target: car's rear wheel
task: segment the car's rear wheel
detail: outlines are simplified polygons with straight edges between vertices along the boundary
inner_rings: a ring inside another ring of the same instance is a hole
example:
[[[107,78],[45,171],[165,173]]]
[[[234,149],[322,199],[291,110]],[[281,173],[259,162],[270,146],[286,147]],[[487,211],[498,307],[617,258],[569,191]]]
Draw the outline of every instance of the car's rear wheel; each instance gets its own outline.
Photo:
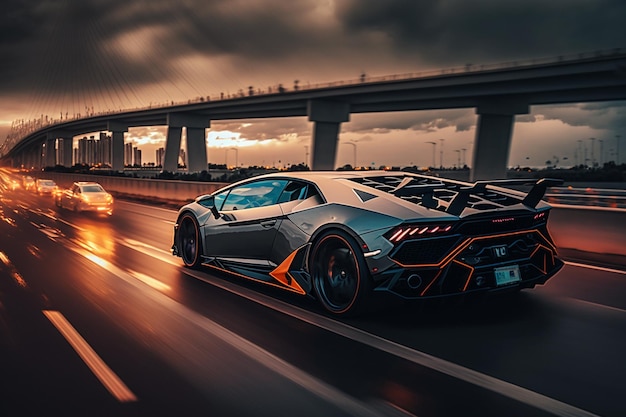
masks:
[[[362,254],[356,241],[350,236],[342,231],[337,230],[325,233],[318,239],[311,250],[310,265],[314,289],[317,297],[325,309],[334,314],[341,315],[354,315],[362,312],[366,309],[371,289],[370,277]]]
[[[192,214],[187,213],[182,216],[179,222],[178,237],[179,251],[185,265],[189,267],[196,267],[201,264],[202,254],[202,249],[199,226],[197,221]]]

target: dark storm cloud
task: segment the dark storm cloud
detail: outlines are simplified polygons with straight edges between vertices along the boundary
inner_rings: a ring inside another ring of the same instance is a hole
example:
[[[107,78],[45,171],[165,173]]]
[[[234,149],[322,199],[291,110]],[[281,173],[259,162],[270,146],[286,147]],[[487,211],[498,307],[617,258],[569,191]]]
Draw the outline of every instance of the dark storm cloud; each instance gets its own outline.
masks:
[[[340,20],[344,22],[348,31],[365,33],[380,32],[388,36],[397,54],[417,54],[426,62],[438,65],[456,65],[464,63],[478,64],[523,59],[570,54],[624,46],[623,22],[626,15],[626,3],[620,0],[556,0],[549,2],[538,0],[515,1],[483,0],[472,1],[460,0],[415,1],[407,0],[363,1],[359,0],[337,0],[337,12]]]
[[[545,119],[552,120],[559,120],[571,126],[588,126],[591,128],[601,130],[613,130],[617,132],[621,132],[626,130],[626,101],[615,101],[611,102],[586,103],[568,105],[550,106],[541,106],[536,108],[534,112],[542,115]]]
[[[460,109],[458,110],[437,110],[427,111],[405,112],[395,114],[391,119],[388,114],[379,114],[351,115],[351,123],[346,123],[342,125],[342,129],[358,133],[364,133],[378,130],[380,134],[382,125],[386,131],[401,130],[408,130],[425,132],[429,132],[455,126],[455,131],[463,131],[468,130],[475,124],[476,118],[475,112],[471,109]]]
[[[297,78],[304,84],[355,78],[362,70],[373,76],[458,66],[557,56],[626,46],[623,25],[626,20],[626,2],[619,0],[473,0],[301,0],[295,1],[273,0],[3,0],[0,9],[0,88],[1,96],[28,97],[31,108],[68,108],[68,102],[87,102],[97,96],[102,110],[132,107],[149,103],[224,91],[234,92],[249,85],[261,88],[279,82],[290,84]],[[475,125],[475,113],[469,111],[401,114],[345,124],[342,128],[361,133],[375,129],[429,131],[455,126],[457,131],[466,131]],[[589,123],[589,115],[600,116],[598,124],[612,125],[624,119],[621,109],[605,114],[590,106],[570,107],[545,113],[547,118],[561,118],[572,125]],[[242,127],[242,135],[253,139],[290,134],[310,135],[310,125],[299,120],[294,126],[256,123]],[[153,97],[142,96],[142,87],[153,87]]]
[[[55,89],[84,87],[93,91],[98,89],[164,82],[182,76],[175,67],[175,60],[183,56],[194,54],[237,57],[241,60],[267,60],[290,54],[300,48],[315,48],[315,38],[304,27],[312,28],[305,22],[316,2],[285,2],[281,0],[254,2],[225,0],[208,2],[199,0],[177,2],[152,0],[120,1],[88,0],[77,2],[32,0],[28,2],[10,0],[2,5],[5,11],[0,19],[0,32],[2,39],[0,54],[11,58],[2,70],[0,82],[3,89],[31,87]],[[134,59],[121,53],[112,42],[126,34],[130,35],[125,42],[135,43],[132,47],[143,55],[144,60]],[[154,43],[146,44],[144,39],[132,35],[141,29],[151,32]]]
[[[281,0],[223,0],[215,1],[193,0],[82,0],[5,0],[0,18],[0,55],[11,58],[0,68],[0,86],[4,90],[31,88],[56,90],[84,88],[92,93],[115,87],[137,92],[136,85],[171,82],[185,76],[175,62],[180,58],[199,54],[210,58],[229,57],[253,80],[259,77],[258,72],[273,69],[289,80],[306,77],[315,73],[335,73],[335,80],[354,75],[354,66],[382,69],[386,60],[392,59],[386,73],[392,73],[402,61],[407,69],[427,65],[434,67],[558,55],[619,46],[624,41],[623,22],[626,15],[626,3],[616,0],[526,1],[483,1],[448,0],[426,1],[400,0],[337,0],[333,3],[314,0],[288,2]],[[120,38],[143,56],[135,57],[120,52]],[[144,29],[152,41],[132,35]],[[235,81],[245,82],[243,76],[231,75]]]

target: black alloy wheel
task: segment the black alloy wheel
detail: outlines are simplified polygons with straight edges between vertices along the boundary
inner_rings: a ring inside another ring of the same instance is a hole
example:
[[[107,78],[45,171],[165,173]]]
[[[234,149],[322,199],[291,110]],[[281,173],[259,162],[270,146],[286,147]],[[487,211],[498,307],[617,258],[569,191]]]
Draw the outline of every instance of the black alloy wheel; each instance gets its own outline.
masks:
[[[201,263],[202,255],[202,251],[199,227],[197,221],[193,215],[187,213],[182,216],[179,222],[178,237],[179,251],[186,267],[198,267]]]
[[[370,277],[360,248],[352,237],[341,231],[332,231],[324,234],[316,242],[311,252],[310,263],[314,289],[317,297],[325,309],[334,314],[345,316],[355,315],[364,311],[371,289]]]

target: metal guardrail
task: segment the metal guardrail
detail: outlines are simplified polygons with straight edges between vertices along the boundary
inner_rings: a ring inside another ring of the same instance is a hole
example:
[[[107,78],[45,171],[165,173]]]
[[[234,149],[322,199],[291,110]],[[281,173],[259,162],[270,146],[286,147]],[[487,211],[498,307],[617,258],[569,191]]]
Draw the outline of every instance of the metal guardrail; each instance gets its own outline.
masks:
[[[622,208],[626,209],[626,190],[614,189],[580,188],[564,187],[551,187],[544,197],[550,203],[583,206],[589,206],[615,208]]]

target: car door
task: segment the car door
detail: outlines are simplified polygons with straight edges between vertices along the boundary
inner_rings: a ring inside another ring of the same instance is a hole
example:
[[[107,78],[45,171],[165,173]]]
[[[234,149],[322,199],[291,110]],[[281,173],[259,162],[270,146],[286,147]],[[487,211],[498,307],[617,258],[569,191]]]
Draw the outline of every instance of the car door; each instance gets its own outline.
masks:
[[[261,180],[249,182],[229,190],[224,199],[217,198],[220,217],[211,221],[204,228],[204,251],[207,256],[264,260],[269,258],[276,234],[282,220],[282,211],[277,202],[279,196],[287,182],[286,180]]]
[[[78,185],[74,185],[69,189],[64,191],[62,195],[62,207],[70,209],[74,209],[76,203],[76,199],[80,196],[76,194],[80,192],[80,188]]]

